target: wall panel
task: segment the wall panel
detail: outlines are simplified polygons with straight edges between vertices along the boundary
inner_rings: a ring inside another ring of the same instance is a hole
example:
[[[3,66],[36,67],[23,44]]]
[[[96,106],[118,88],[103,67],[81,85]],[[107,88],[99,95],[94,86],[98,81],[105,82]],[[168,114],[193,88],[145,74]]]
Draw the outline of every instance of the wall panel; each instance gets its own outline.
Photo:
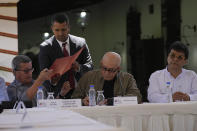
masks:
[[[17,13],[17,4],[18,0],[1,0],[0,3],[0,77],[2,77],[5,79],[6,83],[9,83],[13,81],[14,79],[11,68],[11,62],[13,58],[17,55],[18,51],[18,34]]]

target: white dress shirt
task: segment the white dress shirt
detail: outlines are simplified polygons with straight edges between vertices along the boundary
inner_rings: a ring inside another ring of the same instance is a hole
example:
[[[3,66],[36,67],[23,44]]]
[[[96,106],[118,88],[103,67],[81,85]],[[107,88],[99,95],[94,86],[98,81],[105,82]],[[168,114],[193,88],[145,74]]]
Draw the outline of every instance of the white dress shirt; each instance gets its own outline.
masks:
[[[66,42],[67,44],[65,46],[67,51],[70,57],[70,49],[69,36],[65,42],[62,42],[56,39],[60,46],[62,50],[63,53],[63,48],[62,44]],[[74,78],[75,84],[75,88],[77,85],[77,81],[75,77]],[[79,69],[77,72],[81,71],[80,70],[80,66]]]
[[[148,96],[148,98],[149,102],[156,103],[165,103],[172,102],[172,94],[179,91],[180,92],[186,93],[190,96],[190,100],[193,101],[197,100],[197,75],[194,71],[188,70],[182,68],[182,72],[175,78],[169,73],[166,67],[165,69],[157,71],[151,74],[149,81]]]
[[[66,42],[67,44],[65,46],[67,51],[70,57],[70,49],[69,36],[68,39],[64,42],[62,42],[56,39],[60,46],[62,50],[63,53],[63,49],[62,44]]]

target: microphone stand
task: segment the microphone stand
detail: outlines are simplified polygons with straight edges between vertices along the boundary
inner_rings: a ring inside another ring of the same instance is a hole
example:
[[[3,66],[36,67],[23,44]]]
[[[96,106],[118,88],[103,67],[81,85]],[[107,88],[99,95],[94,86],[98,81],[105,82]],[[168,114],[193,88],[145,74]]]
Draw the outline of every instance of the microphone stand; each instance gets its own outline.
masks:
[[[15,89],[16,89],[16,101],[15,103],[13,109],[16,109],[16,113],[18,113],[20,109],[24,109],[25,111],[24,115],[28,112],[26,111],[26,107],[23,101],[22,101],[22,97],[25,90],[22,91],[21,95],[20,95],[20,97],[18,97],[18,86],[15,80],[14,86],[15,86]],[[23,117],[24,117],[24,116]],[[24,119],[24,118],[23,119]]]
[[[16,91],[16,96],[15,94],[16,101],[14,105],[13,109],[16,109],[17,108],[19,103],[22,102],[24,105],[24,102],[22,100],[22,96],[24,92],[24,89],[20,96],[19,98],[18,93],[18,86],[15,80],[14,85],[14,87]]]
[[[16,82],[16,81],[15,79],[14,85],[16,94],[15,97],[16,101],[14,105],[13,109],[16,109],[17,106],[19,101],[18,94],[18,90]]]
[[[24,92],[24,89],[20,96],[20,98],[18,98],[18,88],[16,87],[18,87],[16,83],[16,80],[14,84],[16,91],[16,101],[14,105],[13,109],[16,109],[16,114],[20,112],[19,111],[23,109],[24,111],[23,115],[21,119],[21,122],[24,120],[27,114],[26,106],[25,105],[23,101],[22,100],[22,96]]]

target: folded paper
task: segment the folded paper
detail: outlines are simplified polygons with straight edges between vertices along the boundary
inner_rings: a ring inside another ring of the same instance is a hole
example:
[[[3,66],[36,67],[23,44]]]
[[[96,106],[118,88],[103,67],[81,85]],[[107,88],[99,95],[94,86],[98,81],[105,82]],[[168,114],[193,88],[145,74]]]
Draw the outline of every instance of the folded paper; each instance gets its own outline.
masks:
[[[50,68],[51,69],[53,69],[53,72],[51,76],[57,75],[57,74],[61,75],[65,73],[66,72],[71,69],[72,65],[78,57],[84,48],[83,46],[78,52],[71,56],[69,56],[61,58],[57,58],[54,62]]]

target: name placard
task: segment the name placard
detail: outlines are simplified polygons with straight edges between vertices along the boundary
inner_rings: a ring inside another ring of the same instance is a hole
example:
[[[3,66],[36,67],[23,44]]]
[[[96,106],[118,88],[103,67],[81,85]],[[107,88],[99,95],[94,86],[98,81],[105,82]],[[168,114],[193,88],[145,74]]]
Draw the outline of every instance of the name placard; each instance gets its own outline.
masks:
[[[62,99],[61,103],[61,107],[81,107],[82,105],[81,99]]]
[[[80,107],[82,106],[81,99],[45,99],[43,100],[39,100],[38,105],[39,103],[39,107],[50,107],[54,108],[65,107]]]
[[[114,106],[127,105],[129,105],[138,104],[137,100],[137,96],[133,96],[129,97],[114,97]]]

